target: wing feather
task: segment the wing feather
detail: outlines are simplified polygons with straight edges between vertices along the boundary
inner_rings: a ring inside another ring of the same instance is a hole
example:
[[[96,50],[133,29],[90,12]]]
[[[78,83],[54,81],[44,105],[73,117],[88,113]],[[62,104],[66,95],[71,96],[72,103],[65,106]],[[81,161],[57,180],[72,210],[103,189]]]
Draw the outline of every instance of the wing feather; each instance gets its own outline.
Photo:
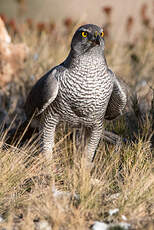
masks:
[[[31,118],[33,116],[34,112],[36,116],[42,113],[55,99],[58,93],[59,85],[58,86],[58,81],[56,77],[57,72],[56,67],[45,74],[44,76],[40,78],[32,88],[28,96],[24,107],[27,118]]]
[[[105,115],[105,119],[110,120],[117,118],[120,115],[122,115],[127,103],[128,99],[128,86],[120,79],[109,69],[109,74],[111,74],[113,78],[114,83],[113,88],[113,90],[109,101]]]

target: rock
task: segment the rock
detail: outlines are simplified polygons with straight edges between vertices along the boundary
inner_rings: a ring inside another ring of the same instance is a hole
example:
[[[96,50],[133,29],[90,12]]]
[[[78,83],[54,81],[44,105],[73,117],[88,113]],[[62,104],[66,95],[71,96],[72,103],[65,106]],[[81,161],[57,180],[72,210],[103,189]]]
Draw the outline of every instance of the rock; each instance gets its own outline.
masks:
[[[113,200],[117,199],[120,195],[120,193],[115,193],[111,195],[110,194],[109,200]]]
[[[117,214],[119,211],[119,209],[117,208],[113,209],[110,209],[109,212],[110,217],[111,216]]]
[[[69,192],[58,190],[53,184],[52,188],[52,192],[55,203],[60,212],[64,212],[69,211],[69,201],[73,199],[76,203],[77,202],[81,199],[80,198],[77,194],[72,194]]]
[[[105,222],[100,222],[96,221],[92,227],[91,229],[94,230],[108,230],[109,228],[108,229],[108,224],[104,223]]]
[[[117,224],[112,224],[110,225],[114,227],[118,227],[118,226],[122,228],[120,229],[126,230],[130,229],[131,225],[125,222],[121,222]]]
[[[53,197],[56,198],[65,198],[63,197],[67,198],[65,197],[72,198],[72,194],[69,192],[58,190],[55,186],[54,184],[52,187],[52,188]],[[79,200],[80,199],[79,195],[75,194],[74,193],[73,198]]]
[[[4,220],[2,216],[0,214],[0,223],[4,222]]]
[[[36,227],[36,230],[52,230],[52,228],[47,221],[43,220],[40,221],[35,223]]]
[[[17,77],[18,72],[23,68],[23,65],[26,58],[28,54],[29,50],[29,49],[26,44],[22,43],[18,44],[14,44],[11,42],[11,38],[8,33],[5,27],[4,23],[0,17],[0,86],[3,86],[9,82],[14,78]]]
[[[121,215],[121,217],[125,222],[127,219],[128,218],[124,215]]]
[[[92,230],[114,230],[112,229],[126,230],[130,229],[131,225],[127,223],[123,222],[122,222],[115,224],[113,223],[107,224],[103,222],[100,222],[96,221],[91,227]]]
[[[52,191],[54,199],[55,198],[60,198],[58,199],[63,198],[69,197],[67,198],[71,197],[71,194],[69,192],[58,190],[57,189],[55,186],[52,186]]]
[[[6,42],[7,43],[11,43],[11,38],[8,33],[5,27],[3,20],[0,18],[0,40]]]

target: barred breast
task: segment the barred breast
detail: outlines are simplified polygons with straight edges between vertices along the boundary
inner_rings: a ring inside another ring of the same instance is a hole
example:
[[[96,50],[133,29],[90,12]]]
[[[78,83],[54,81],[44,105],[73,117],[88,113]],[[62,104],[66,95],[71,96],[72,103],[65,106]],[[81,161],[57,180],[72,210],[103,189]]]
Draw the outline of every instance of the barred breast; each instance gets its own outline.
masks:
[[[59,115],[60,120],[63,120],[76,125],[80,123],[92,125],[96,123],[99,120],[103,119],[113,87],[113,78],[109,75],[107,70],[100,59],[94,61],[87,59],[85,65],[85,60],[80,60],[80,65],[75,65],[78,66],[70,70],[65,72],[64,76],[60,80],[59,92],[57,97],[55,101],[52,105],[56,111]]]

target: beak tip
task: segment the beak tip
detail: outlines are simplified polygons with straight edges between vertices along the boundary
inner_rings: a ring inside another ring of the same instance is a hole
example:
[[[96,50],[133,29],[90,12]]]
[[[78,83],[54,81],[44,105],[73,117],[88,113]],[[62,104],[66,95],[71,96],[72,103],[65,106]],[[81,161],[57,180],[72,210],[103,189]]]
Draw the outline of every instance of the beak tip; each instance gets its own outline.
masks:
[[[95,41],[96,43],[96,44],[100,45],[100,36],[98,34]]]

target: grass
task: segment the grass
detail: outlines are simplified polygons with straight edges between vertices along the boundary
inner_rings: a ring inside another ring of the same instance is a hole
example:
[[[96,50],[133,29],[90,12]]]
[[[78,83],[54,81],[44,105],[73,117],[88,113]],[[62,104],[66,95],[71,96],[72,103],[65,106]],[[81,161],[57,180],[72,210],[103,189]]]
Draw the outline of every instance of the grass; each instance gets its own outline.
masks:
[[[131,106],[128,106],[125,116],[115,121],[105,124],[106,129],[112,130],[124,137],[127,137],[128,141],[117,150],[113,145],[101,141],[95,158],[93,168],[91,174],[87,169],[82,152],[77,152],[72,135],[72,130],[63,125],[57,129],[53,160],[49,163],[41,154],[36,156],[38,148],[37,141],[32,139],[21,147],[17,143],[8,147],[5,143],[8,130],[1,129],[0,146],[0,215],[5,219],[0,224],[0,228],[12,229],[13,225],[17,229],[25,230],[34,229],[42,222],[46,220],[53,230],[60,229],[88,229],[94,221],[115,222],[113,223],[123,222],[123,215],[127,218],[126,222],[130,223],[132,229],[144,229],[151,230],[154,225],[154,200],[153,149],[151,146],[151,139],[153,132],[153,125],[154,103],[149,89],[147,93],[143,87],[137,88],[139,83],[145,80],[151,87],[153,84],[153,79],[154,69],[153,64],[154,40],[151,29],[146,35],[140,36],[138,44],[116,44],[109,37],[106,43],[106,51],[107,61],[110,67],[122,76],[131,87],[132,91],[136,91],[137,95],[142,96],[134,99]],[[18,123],[24,119],[22,106],[31,87],[38,78],[45,72],[53,66],[63,61],[69,50],[69,44],[74,30],[76,26],[71,29],[66,28],[62,33],[58,32],[56,28],[50,35],[44,31],[32,30],[25,24],[22,28],[21,32],[15,34],[11,31],[14,42],[24,41],[29,47],[30,51],[29,56],[25,63],[24,68],[15,79],[2,90],[3,96],[3,109],[7,111],[9,118],[5,127],[9,127],[15,116],[17,116],[12,124],[14,128]],[[118,213],[113,216],[109,215],[109,209],[119,208]],[[67,192],[67,195],[56,196],[55,189],[62,191]]]

